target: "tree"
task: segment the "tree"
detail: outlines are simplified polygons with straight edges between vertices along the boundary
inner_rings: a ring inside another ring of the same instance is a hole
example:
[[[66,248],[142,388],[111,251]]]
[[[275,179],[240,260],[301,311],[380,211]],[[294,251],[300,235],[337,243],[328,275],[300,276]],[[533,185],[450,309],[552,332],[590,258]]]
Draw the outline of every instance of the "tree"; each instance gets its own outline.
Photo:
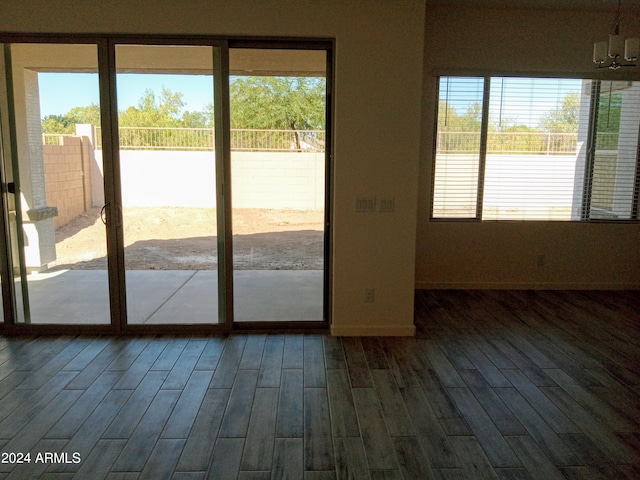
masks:
[[[616,150],[618,146],[620,127],[622,104],[622,97],[621,93],[602,92],[599,100],[597,124],[596,148],[604,150]]]
[[[314,77],[285,77],[252,76],[234,78],[230,84],[231,128],[256,129],[281,129],[292,130],[298,149],[301,143],[298,130],[324,130],[325,124],[326,82],[324,78]],[[145,90],[137,105],[129,107],[119,112],[118,122],[120,127],[212,128],[214,121],[214,109],[212,104],[208,104],[200,111],[184,111],[183,93],[172,91],[164,87],[159,94],[149,89]],[[99,108],[96,104],[85,107],[75,107],[63,115],[49,115],[42,120],[43,133],[73,133],[75,123],[89,123],[99,125]]]
[[[42,123],[42,129],[43,133],[56,134],[75,134],[75,124],[87,124],[100,125],[100,111],[99,106],[95,104],[90,105],[81,107],[80,106],[71,108],[65,115],[48,115],[43,118]]]
[[[611,94],[607,93],[603,93],[600,97],[598,115],[598,132],[619,133],[622,105],[622,95],[618,93]]]
[[[480,134],[482,119],[482,108],[480,103],[476,102],[468,103],[465,114],[458,114],[457,109],[445,101],[440,101],[438,112],[438,140],[439,148],[445,151],[477,151],[480,146]]]
[[[75,124],[71,123],[69,118],[64,115],[55,115],[51,114],[44,117],[42,121],[42,132],[46,134],[74,134]]]
[[[213,120],[214,116],[212,110],[213,106],[210,105],[205,106],[205,111],[199,112],[201,111],[190,112],[192,111],[185,111],[182,116],[181,123],[182,127],[189,128],[213,128]]]
[[[580,98],[578,93],[574,92],[566,94],[561,103],[556,109],[549,112],[540,120],[540,127],[545,131],[553,133],[575,133],[578,131],[580,108]]]
[[[509,125],[507,124],[498,130],[494,128],[488,135],[488,150],[491,152],[508,152],[513,153],[517,152],[528,153],[535,153],[544,151],[544,143],[539,130],[525,125]]]
[[[90,104],[92,105],[81,107],[74,107],[65,115],[70,119],[73,124],[85,124],[100,125],[100,110],[99,106],[95,104]]]
[[[181,127],[181,116],[184,105],[182,98],[182,93],[172,91],[163,87],[158,97],[152,89],[146,89],[137,106],[130,106],[126,110],[119,112],[118,126],[141,127]]]
[[[440,130],[444,131],[459,132],[479,132],[481,128],[482,118],[482,107],[479,102],[475,102],[468,104],[465,114],[459,114],[455,108],[444,101],[441,101],[439,107],[439,118]]]
[[[211,128],[213,124],[213,104],[206,105],[202,111],[183,111],[184,106],[183,93],[175,92],[163,87],[159,95],[150,89],[146,90],[136,105],[119,112],[119,126],[132,127],[159,127],[178,128],[182,127],[197,128]],[[69,134],[75,133],[75,124],[84,124],[100,125],[100,109],[97,104],[73,107],[65,115],[47,115],[42,120],[42,133]]]
[[[325,128],[325,121],[326,83],[324,78],[312,77],[291,77],[251,76],[249,77],[237,77],[232,80],[230,88],[231,128],[244,129],[271,129],[292,130],[297,149],[302,148],[298,130],[321,130]]]

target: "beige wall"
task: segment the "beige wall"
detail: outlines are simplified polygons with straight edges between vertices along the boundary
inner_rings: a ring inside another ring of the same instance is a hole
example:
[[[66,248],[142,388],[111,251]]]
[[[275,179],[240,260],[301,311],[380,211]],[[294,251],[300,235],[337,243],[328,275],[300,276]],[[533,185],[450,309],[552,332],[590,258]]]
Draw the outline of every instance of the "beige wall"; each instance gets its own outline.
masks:
[[[29,1],[5,0],[2,5],[6,14],[0,17],[0,31],[157,33],[288,36],[336,38],[335,87],[335,151],[333,166],[332,316],[334,333],[381,334],[412,333],[413,287],[547,287],[640,286],[640,227],[636,225],[595,225],[542,222],[474,223],[428,222],[429,214],[436,73],[547,73],[557,75],[592,74],[591,43],[606,38],[613,12],[498,10],[463,7],[425,7],[424,0],[328,0],[320,2],[191,0],[139,1],[68,0],[65,4],[40,2],[37,12]],[[353,211],[356,196],[395,197],[394,214],[360,214]],[[640,34],[640,11],[625,17],[621,33]],[[375,304],[363,304],[364,288],[376,288]],[[538,266],[538,255],[545,255],[545,265]],[[640,80],[640,69],[634,69],[634,77]]]
[[[369,0],[308,2],[245,0],[241,1],[203,0],[126,1],[70,0],[62,3],[39,2],[37,6],[22,0],[4,0],[0,31],[15,32],[95,32],[204,34],[335,38],[335,124],[332,203],[333,207],[331,305],[332,331],[337,334],[412,334],[418,167],[419,163],[424,21],[425,0]],[[395,197],[395,213],[356,214],[354,207],[357,196]],[[376,288],[375,304],[364,304],[365,288]]]
[[[560,76],[580,74],[613,78],[625,77],[640,80],[640,68],[621,70],[612,74],[609,70],[595,72],[591,62],[593,41],[606,39],[614,13],[535,10],[506,10],[440,7],[427,9],[425,29],[424,102],[422,126],[423,130],[418,215],[416,259],[416,286],[423,288],[640,288],[640,225],[587,224],[555,222],[432,222],[428,221],[430,208],[434,120],[437,74],[502,74],[515,73],[548,74]],[[620,32],[629,36],[640,35],[640,9],[625,12]]]

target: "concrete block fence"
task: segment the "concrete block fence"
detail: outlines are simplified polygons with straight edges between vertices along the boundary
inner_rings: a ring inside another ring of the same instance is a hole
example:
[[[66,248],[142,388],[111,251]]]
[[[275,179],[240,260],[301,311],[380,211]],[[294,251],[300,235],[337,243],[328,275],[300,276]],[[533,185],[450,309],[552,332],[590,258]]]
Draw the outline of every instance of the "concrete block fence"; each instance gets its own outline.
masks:
[[[212,208],[216,206],[215,152],[188,151],[122,150],[120,154],[120,165],[123,206],[158,207],[197,207]],[[232,179],[232,199],[234,208],[253,208],[311,210],[324,209],[325,175],[324,152],[233,152],[231,161]],[[58,215],[54,220],[56,229],[64,225],[91,207],[102,207],[104,197],[102,177],[102,150],[92,151],[86,136],[64,136],[60,145],[43,145],[47,204],[58,208]]]

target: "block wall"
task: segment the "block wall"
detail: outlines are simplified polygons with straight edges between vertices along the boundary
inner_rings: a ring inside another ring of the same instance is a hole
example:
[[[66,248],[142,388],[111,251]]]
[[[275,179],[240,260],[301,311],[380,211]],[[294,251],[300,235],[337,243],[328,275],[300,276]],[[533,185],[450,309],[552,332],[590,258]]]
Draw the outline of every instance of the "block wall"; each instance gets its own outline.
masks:
[[[232,202],[234,208],[254,208],[312,210],[322,210],[324,206],[325,178],[325,153],[289,152],[231,152]],[[130,150],[122,150],[120,154],[122,206],[160,207],[165,206],[196,207],[216,207],[216,189],[215,160],[213,152]],[[96,163],[101,164],[102,160],[101,151],[96,150]]]
[[[77,216],[85,212],[91,204],[91,183],[89,173],[89,147],[85,137],[64,136],[62,145],[43,145],[44,166],[46,190],[46,197],[47,205],[58,207],[58,216],[53,220],[56,229],[66,224]]]

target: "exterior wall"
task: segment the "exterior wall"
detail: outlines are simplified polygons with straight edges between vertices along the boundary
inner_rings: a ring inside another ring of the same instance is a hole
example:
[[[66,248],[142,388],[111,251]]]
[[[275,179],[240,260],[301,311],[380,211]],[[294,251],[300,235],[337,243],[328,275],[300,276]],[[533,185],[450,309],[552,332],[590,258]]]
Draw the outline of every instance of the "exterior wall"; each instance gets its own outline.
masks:
[[[28,197],[28,209],[37,209],[46,206],[46,200],[44,192],[44,171],[41,159],[43,158],[43,147],[41,139],[41,126],[40,101],[38,79],[38,72],[27,69],[23,69],[25,96],[26,120],[26,155],[18,157],[22,160],[21,171],[24,163],[29,162],[29,167],[28,176],[21,174],[21,189]],[[24,188],[28,185],[28,190]]]
[[[66,136],[63,139],[63,145],[43,145],[44,163],[44,174],[46,185],[46,199],[47,205],[57,207],[58,214],[54,219],[55,229],[65,225],[75,217],[85,212],[91,205],[91,177],[89,173],[90,169],[90,151],[86,138]]]
[[[210,152],[123,150],[120,154],[120,168],[122,199],[122,206],[135,206],[152,207],[157,206],[216,207],[215,174],[214,154]],[[96,151],[97,159],[101,159],[102,151]]]
[[[574,185],[577,159],[577,155],[531,155],[487,154],[486,158],[485,175],[485,188],[483,194],[484,211],[483,216],[492,220],[517,217],[529,220],[570,220],[573,201],[573,191],[566,189],[567,185]],[[455,198],[460,196],[460,185],[464,185],[463,191],[470,191],[470,201],[475,202],[477,181],[471,176],[462,175],[463,179],[457,181],[452,193],[443,186],[452,180],[449,176],[447,180],[436,177],[434,184],[439,194],[435,195],[434,202],[442,203],[447,201],[448,194]],[[467,165],[477,173],[478,156],[461,154],[439,154],[438,159],[441,170],[447,171],[449,165],[454,164],[453,170],[460,171],[460,165]],[[523,206],[528,198],[544,198],[544,204],[538,203],[535,207]],[[553,184],[533,183],[530,179],[544,179],[550,177],[559,181]],[[500,175],[506,170],[512,179],[507,186]],[[467,185],[461,182],[469,183],[468,178],[473,178],[472,184]]]
[[[320,210],[324,208],[324,153],[276,152],[233,152],[231,164],[232,170],[232,208],[255,208],[309,210]],[[121,180],[123,206],[138,206],[153,207],[157,206],[216,207],[214,153],[208,152],[124,150],[120,152]],[[101,151],[96,151],[97,162],[101,163]]]
[[[37,72],[19,62],[15,62],[12,70],[16,116],[21,120],[17,122],[16,129],[18,141],[17,145],[21,193],[20,199],[23,215],[23,226],[25,245],[24,251],[26,267],[30,270],[38,270],[56,258],[55,245],[55,230],[52,216],[53,212],[46,203],[42,143],[41,138],[39,92]]]
[[[640,288],[640,224],[602,224],[571,222],[523,221],[505,222],[467,222],[429,221],[436,108],[437,75],[456,75],[460,74],[582,76],[640,80],[640,68],[596,71],[592,63],[593,41],[607,39],[613,7],[604,14],[600,11],[530,10],[439,6],[428,7],[425,25],[425,54],[423,95],[422,146],[416,252],[416,287],[421,288]],[[620,33],[628,36],[637,35],[640,30],[640,9],[626,8]],[[441,52],[456,52],[460,54],[446,55]]]
[[[320,210],[324,209],[325,169],[325,159],[323,153],[292,153],[270,152],[259,153],[247,152],[232,152],[231,158],[232,180],[232,208],[261,208],[315,210]]]
[[[85,170],[85,175],[89,176],[90,180],[86,187],[90,189],[91,195],[91,205],[94,207],[101,207],[105,204],[104,195],[104,177],[102,158],[100,157],[99,162],[96,156],[96,129],[93,125],[87,124],[76,124],[76,136],[83,137],[83,147],[86,147],[88,151],[88,157],[84,157],[89,163],[89,168]]]

